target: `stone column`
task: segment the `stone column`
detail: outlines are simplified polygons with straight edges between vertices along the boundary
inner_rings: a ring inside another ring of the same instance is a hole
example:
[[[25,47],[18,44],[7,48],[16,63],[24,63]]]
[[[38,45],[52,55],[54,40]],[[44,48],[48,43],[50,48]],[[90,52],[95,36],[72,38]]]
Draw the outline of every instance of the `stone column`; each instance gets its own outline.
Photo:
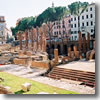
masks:
[[[41,26],[40,29],[40,47],[42,51],[42,39],[43,33],[42,35]]]
[[[43,25],[43,52],[46,52],[46,32],[45,25]]]
[[[59,62],[58,61],[58,49],[54,49],[54,55],[55,63]]]
[[[83,40],[83,52],[85,55],[86,51],[86,39],[84,35]]]
[[[19,42],[20,50],[22,50],[22,33],[19,33]]]
[[[69,46],[68,51],[68,57],[71,57],[71,48]]]
[[[81,48],[82,43],[81,42],[81,32],[78,32],[79,38],[78,39],[79,49],[79,53],[80,59],[82,59]]]
[[[95,41],[93,41],[93,49],[95,49]]]
[[[31,50],[33,51],[34,42],[33,39],[33,29],[31,29]]]
[[[28,50],[28,30],[25,30],[25,35],[26,41],[25,42],[26,46],[26,50]]]
[[[75,46],[73,47],[74,51],[75,58],[77,58],[78,57],[77,52],[77,47]]]
[[[91,33],[87,32],[87,49],[89,52],[90,48],[90,34]]]
[[[38,26],[36,27],[37,33],[36,37],[37,35],[36,40],[37,38],[36,42],[36,47],[38,52],[38,44],[39,46],[38,37]]]

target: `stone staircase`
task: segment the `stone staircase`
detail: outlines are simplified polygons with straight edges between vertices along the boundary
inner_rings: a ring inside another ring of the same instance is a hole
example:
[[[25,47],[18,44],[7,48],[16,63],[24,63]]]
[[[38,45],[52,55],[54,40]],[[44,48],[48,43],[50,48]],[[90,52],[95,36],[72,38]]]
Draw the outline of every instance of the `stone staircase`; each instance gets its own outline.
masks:
[[[54,67],[51,72],[49,72],[47,76],[51,78],[60,80],[63,79],[71,80],[75,81],[82,82],[83,85],[87,85],[90,86],[95,87],[95,73],[93,72],[82,71],[78,70],[68,69],[62,68]]]

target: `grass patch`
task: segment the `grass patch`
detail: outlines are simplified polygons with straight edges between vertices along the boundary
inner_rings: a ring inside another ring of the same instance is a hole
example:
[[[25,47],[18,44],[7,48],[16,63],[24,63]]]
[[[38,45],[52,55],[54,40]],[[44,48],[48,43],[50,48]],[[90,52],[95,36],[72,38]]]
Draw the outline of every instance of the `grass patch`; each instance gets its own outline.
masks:
[[[10,91],[11,91],[16,94],[36,94],[40,92],[46,92],[50,94],[53,94],[55,92],[58,94],[78,94],[78,93],[70,91],[69,91],[62,89],[54,87],[44,84],[38,82],[23,78],[9,74],[4,72],[0,72],[0,77],[4,79],[4,83],[3,80],[1,83],[0,81],[0,85],[7,86],[11,87]],[[32,86],[30,90],[31,91],[25,92],[24,93],[21,89],[21,84],[25,83],[28,82],[32,84]]]

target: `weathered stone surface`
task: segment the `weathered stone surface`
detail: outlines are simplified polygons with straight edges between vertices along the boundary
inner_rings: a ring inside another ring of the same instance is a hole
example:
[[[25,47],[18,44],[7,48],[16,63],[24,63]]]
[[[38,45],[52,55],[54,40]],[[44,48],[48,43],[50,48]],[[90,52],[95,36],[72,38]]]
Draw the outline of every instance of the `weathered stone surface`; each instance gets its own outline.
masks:
[[[86,54],[86,60],[89,60],[90,55],[91,51],[88,51]]]
[[[0,86],[0,94],[13,94],[13,93],[9,91],[5,88],[2,86]]]
[[[25,92],[29,91],[31,87],[31,83],[25,83],[21,85],[23,91]]]
[[[23,56],[24,55],[22,50],[20,50],[18,55],[21,56]]]
[[[26,54],[28,56],[32,56],[32,52],[31,51],[27,51]]]
[[[31,67],[43,68],[48,69],[49,67],[48,62],[40,61],[32,61],[32,63]]]
[[[92,57],[95,56],[95,50],[92,50],[90,54],[90,59],[89,57],[90,60],[94,58]]]
[[[26,59],[24,59],[14,58],[13,62],[15,63],[13,64],[24,65],[26,64]]]

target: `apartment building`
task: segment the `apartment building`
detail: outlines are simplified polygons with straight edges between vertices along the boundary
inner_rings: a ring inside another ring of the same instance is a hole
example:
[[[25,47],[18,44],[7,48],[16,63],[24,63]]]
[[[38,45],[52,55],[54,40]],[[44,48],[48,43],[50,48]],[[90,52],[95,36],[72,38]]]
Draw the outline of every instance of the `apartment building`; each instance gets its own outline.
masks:
[[[92,38],[94,34],[95,30],[95,3],[91,3],[93,4],[89,4],[89,5],[85,11],[80,15],[80,30],[82,34],[82,37],[84,34],[87,38],[87,32],[89,32],[91,37]],[[74,15],[71,15],[71,35],[70,40],[74,41],[72,40],[77,41],[78,39],[78,18],[79,20],[78,16]]]
[[[2,44],[6,43],[7,39],[11,37],[12,35],[11,29],[10,31],[6,26],[5,16],[4,18],[4,16],[0,16],[0,44]]]
[[[57,21],[53,22],[52,33],[55,38],[66,38],[71,31],[70,19],[71,19],[70,15],[69,15],[65,17],[60,21]]]

